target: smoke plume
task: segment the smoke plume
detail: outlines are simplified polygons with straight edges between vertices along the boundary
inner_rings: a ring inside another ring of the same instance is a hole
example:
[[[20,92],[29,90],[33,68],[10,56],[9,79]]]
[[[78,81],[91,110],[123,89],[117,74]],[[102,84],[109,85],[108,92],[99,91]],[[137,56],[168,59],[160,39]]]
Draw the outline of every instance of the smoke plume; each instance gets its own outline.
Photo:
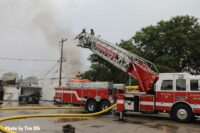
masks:
[[[82,63],[81,62],[81,58],[79,49],[75,46],[77,42],[73,40],[74,36],[71,31],[72,30],[68,18],[68,12],[65,10],[70,6],[71,0],[68,1],[62,0],[7,0],[1,0],[0,4],[0,8],[5,11],[0,13],[1,18],[0,22],[0,26],[1,30],[6,30],[1,32],[5,35],[5,32],[9,32],[6,34],[13,37],[9,43],[17,43],[21,44],[24,43],[22,47],[25,47],[25,45],[30,45],[30,47],[45,45],[49,47],[42,47],[47,50],[36,48],[35,49],[39,50],[34,52],[29,50],[34,56],[38,51],[38,57],[41,56],[52,58],[52,59],[59,58],[60,47],[59,46],[59,42],[62,38],[66,38],[69,40],[64,43],[64,57],[70,60],[70,62],[67,60],[63,65],[63,75],[64,77],[73,75],[81,70],[78,64]],[[27,52],[22,50],[20,54]],[[42,53],[39,53],[41,51],[46,51]],[[39,68],[42,66],[34,66]],[[18,43],[16,40],[20,40]],[[25,56],[24,54],[20,56]],[[26,55],[30,56],[30,54]],[[33,44],[38,43],[40,44]],[[5,14],[6,11],[6,16]],[[50,67],[45,67],[48,68]]]
[[[81,58],[79,49],[76,46],[77,41],[74,41],[74,36],[70,30],[69,24],[67,23],[65,23],[67,19],[67,15],[64,15],[64,18],[61,16],[65,13],[63,12],[59,12],[60,8],[58,5],[58,8],[54,9],[52,9],[56,1],[52,2],[49,6],[48,4],[49,0],[48,2],[41,3],[41,1],[33,1],[33,3],[29,3],[29,4],[34,7],[32,8],[34,11],[35,5],[45,4],[45,7],[47,8],[40,8],[38,9],[38,13],[34,16],[33,20],[38,27],[39,27],[43,34],[46,40],[49,45],[56,46],[61,38],[67,39],[66,43],[65,41],[64,44],[64,57],[66,61],[66,62],[63,63],[63,76],[65,77],[69,77],[74,75],[78,73],[80,70],[79,64],[81,64]],[[61,21],[64,20],[63,22]]]

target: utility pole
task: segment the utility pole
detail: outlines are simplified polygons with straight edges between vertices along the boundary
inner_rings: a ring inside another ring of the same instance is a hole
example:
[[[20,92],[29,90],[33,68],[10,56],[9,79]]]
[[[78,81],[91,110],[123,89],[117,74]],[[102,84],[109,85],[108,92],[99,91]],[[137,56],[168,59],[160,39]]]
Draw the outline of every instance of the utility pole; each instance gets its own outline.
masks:
[[[61,87],[62,83],[62,70],[63,56],[63,45],[66,40],[67,42],[67,39],[63,39],[63,37],[61,41],[58,42],[61,44],[61,50],[60,63],[60,67],[59,80],[59,87]]]

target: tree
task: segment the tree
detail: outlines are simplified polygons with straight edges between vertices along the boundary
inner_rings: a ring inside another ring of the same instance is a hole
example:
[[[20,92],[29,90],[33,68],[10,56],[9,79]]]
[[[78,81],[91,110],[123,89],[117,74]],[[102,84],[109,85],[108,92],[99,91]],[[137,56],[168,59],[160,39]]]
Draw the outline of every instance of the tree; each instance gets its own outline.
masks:
[[[38,83],[38,78],[35,76],[30,76],[28,77],[24,80],[28,83]]]
[[[13,72],[6,72],[8,73],[4,73],[2,77],[2,79],[3,81],[14,80],[18,79],[18,74]]]
[[[127,40],[122,40],[118,45],[123,48],[144,58],[154,63],[157,67],[160,72],[182,72],[186,71],[193,74],[200,74],[200,57],[199,59],[200,51],[200,25],[197,18],[188,15],[186,16],[178,16],[174,17],[168,21],[162,21],[158,22],[155,26],[151,25],[144,28],[137,32],[131,39]],[[111,64],[96,55],[92,54],[89,59],[92,64],[90,70],[82,74],[83,77],[88,78],[93,80],[106,81],[111,81],[121,83],[128,83],[128,76],[123,72]]]
[[[200,74],[200,57],[199,59],[200,51],[200,25],[197,18],[188,15],[186,16],[177,16],[168,21],[161,21],[156,24],[158,25],[153,26],[151,25],[141,29],[141,31],[138,31],[132,39],[136,46],[138,50],[140,55],[152,62],[154,62],[160,72],[181,72],[186,71],[190,73],[196,74]]]

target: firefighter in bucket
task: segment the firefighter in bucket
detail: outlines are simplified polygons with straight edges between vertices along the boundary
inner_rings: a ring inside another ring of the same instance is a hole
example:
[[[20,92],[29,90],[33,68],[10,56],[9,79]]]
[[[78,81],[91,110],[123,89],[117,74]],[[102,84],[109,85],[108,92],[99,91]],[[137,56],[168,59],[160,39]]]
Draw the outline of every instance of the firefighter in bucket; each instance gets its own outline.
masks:
[[[79,46],[85,48],[90,48],[90,47],[92,43],[92,38],[94,35],[94,31],[95,30],[91,29],[91,33],[89,34],[86,33],[86,29],[84,28],[81,33],[77,36],[75,37],[77,38],[74,38],[79,40],[79,44],[76,46]]]

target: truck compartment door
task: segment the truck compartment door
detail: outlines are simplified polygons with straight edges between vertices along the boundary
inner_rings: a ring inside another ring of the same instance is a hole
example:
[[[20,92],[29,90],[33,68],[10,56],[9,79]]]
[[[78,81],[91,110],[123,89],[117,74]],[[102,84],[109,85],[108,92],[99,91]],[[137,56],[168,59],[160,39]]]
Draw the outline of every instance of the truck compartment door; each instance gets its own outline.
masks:
[[[143,95],[139,97],[139,110],[142,111],[154,111],[155,107],[155,96],[153,95]]]

